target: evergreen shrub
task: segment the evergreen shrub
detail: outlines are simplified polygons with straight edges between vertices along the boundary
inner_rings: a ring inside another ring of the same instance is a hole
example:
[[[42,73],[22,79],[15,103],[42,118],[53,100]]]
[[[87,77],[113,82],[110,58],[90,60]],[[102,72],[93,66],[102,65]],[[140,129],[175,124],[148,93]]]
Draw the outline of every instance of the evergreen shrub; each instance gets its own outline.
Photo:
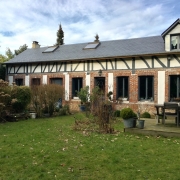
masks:
[[[141,118],[151,118],[151,117],[150,113],[146,112],[144,112],[141,116]]]
[[[125,108],[121,110],[120,115],[123,119],[127,119],[136,117],[136,115],[131,108]]]

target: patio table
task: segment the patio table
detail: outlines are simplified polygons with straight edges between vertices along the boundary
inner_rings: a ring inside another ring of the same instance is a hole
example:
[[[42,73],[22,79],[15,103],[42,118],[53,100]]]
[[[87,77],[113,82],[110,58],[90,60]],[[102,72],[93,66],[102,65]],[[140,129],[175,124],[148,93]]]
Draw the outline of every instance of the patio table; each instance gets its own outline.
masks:
[[[165,109],[164,104],[155,104],[156,112],[156,114],[154,114],[158,117],[157,118],[158,123],[160,123],[160,119],[158,118],[162,117],[162,124],[166,123],[165,122],[164,113],[165,113]],[[178,115],[179,118],[177,119],[176,120],[177,126],[179,126],[180,119],[180,115],[179,117]],[[177,102],[178,106],[178,110],[180,114],[180,104],[178,103]],[[171,104],[171,103],[172,102],[168,103]],[[172,108],[167,108],[170,109]],[[174,109],[173,107],[172,109]],[[161,113],[160,111],[161,109]]]

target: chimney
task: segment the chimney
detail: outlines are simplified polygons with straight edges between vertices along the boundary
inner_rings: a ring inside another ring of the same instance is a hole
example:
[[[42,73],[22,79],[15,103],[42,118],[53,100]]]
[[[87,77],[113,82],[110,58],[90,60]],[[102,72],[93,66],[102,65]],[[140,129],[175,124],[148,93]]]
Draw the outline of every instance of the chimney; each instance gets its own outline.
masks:
[[[37,41],[33,41],[32,46],[32,48],[40,48],[40,46]]]

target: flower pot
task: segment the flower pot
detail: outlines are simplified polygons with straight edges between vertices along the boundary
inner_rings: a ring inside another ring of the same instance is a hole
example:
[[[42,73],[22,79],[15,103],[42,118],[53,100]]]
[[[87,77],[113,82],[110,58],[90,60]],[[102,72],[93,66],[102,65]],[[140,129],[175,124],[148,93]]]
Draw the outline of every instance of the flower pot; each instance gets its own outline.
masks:
[[[84,105],[80,105],[80,109],[81,111],[85,111],[86,110],[86,106]]]
[[[30,113],[32,119],[35,119],[36,117],[36,113]]]
[[[144,127],[145,120],[138,120],[138,126],[137,127],[141,129],[145,128]]]
[[[136,125],[136,120],[134,118],[131,118],[127,119],[123,119],[125,129],[126,128],[134,128]]]

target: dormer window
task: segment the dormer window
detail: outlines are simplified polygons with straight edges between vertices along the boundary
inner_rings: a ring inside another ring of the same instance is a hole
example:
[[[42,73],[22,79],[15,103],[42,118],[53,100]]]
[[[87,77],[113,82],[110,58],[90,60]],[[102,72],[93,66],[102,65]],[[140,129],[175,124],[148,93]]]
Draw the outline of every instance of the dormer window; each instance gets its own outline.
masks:
[[[171,38],[171,50],[180,50],[180,35],[172,35]]]

